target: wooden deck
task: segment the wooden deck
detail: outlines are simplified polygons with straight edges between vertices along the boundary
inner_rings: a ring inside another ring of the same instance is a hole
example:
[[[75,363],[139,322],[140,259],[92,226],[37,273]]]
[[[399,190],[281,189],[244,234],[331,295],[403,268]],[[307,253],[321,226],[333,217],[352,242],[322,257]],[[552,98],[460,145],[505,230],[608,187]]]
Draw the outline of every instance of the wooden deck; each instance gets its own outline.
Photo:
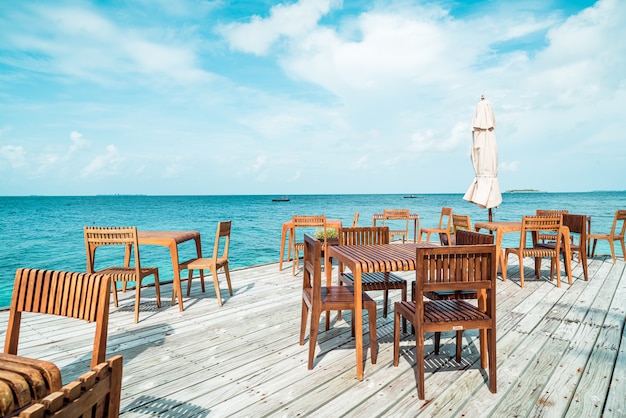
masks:
[[[300,293],[302,273],[294,278],[289,265],[280,273],[275,263],[231,272],[235,295],[226,298],[223,307],[218,307],[210,279],[204,295],[196,281],[182,313],[169,303],[171,285],[162,286],[163,308],[156,309],[153,288],[143,291],[139,324],[133,324],[133,292],[125,294],[118,309],[111,307],[107,356],[120,353],[124,358],[121,416],[197,417],[212,416],[369,416],[502,417],[537,416],[626,417],[626,276],[623,258],[614,266],[609,258],[597,257],[590,261],[590,282],[583,281],[581,267],[576,265],[572,287],[565,280],[561,288],[544,279],[537,281],[531,271],[532,260],[528,260],[526,287],[520,289],[516,261],[511,259],[508,282],[498,281],[498,393],[489,393],[485,373],[478,368],[477,332],[466,331],[462,365],[454,361],[454,333],[442,335],[442,352],[437,357],[432,352],[432,337],[427,340],[426,402],[417,400],[413,367],[415,350],[411,335],[403,335],[403,349],[399,367],[392,367],[393,314],[382,319],[382,292],[371,293],[378,303],[378,364],[371,365],[368,348],[364,381],[356,381],[354,341],[350,337],[349,312],[338,323],[334,313],[332,330],[320,333],[314,370],[306,370],[308,345],[298,345],[301,307]],[[77,377],[89,368],[92,326],[61,318],[25,316],[19,354],[52,360],[61,368],[64,382]],[[1,311],[0,329],[5,330],[9,312]],[[414,273],[409,272],[403,276],[412,280]],[[397,299],[399,292],[390,292]]]

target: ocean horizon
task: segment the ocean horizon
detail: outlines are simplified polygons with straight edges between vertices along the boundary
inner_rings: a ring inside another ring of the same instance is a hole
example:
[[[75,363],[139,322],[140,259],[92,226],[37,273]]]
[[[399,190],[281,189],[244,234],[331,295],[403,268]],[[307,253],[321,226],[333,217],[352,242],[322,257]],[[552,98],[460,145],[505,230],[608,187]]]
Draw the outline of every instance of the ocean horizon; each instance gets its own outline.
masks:
[[[423,194],[419,193],[394,194],[288,195],[289,201],[279,201],[284,195],[216,195],[212,196],[186,195],[140,195],[48,196],[0,196],[0,236],[5,244],[0,256],[0,307],[9,307],[16,268],[24,267],[74,271],[86,271],[86,258],[83,231],[83,226],[135,226],[141,230],[200,230],[204,255],[211,253],[218,221],[233,220],[229,258],[232,269],[279,261],[280,241],[282,224],[296,214],[306,215],[325,214],[328,218],[341,219],[344,225],[351,226],[355,211],[359,213],[359,225],[368,226],[372,224],[372,216],[386,208],[408,208],[410,212],[419,214],[421,227],[437,226],[441,206],[452,207],[454,213],[469,215],[472,223],[487,220],[488,211],[463,200],[462,193]],[[503,203],[492,211],[494,220],[503,221],[520,220],[523,215],[534,214],[536,209],[566,209],[573,213],[591,216],[592,232],[609,232],[616,209],[626,209],[626,191],[605,191],[562,193],[522,190],[503,194]],[[172,280],[172,268],[168,250],[163,247],[141,245],[141,265],[158,267],[163,282]],[[180,258],[193,257],[195,250],[193,243],[188,242],[179,246]],[[519,244],[519,234],[507,234],[503,246]],[[609,254],[608,243],[601,241],[595,253]],[[116,262],[105,257],[98,262]]]

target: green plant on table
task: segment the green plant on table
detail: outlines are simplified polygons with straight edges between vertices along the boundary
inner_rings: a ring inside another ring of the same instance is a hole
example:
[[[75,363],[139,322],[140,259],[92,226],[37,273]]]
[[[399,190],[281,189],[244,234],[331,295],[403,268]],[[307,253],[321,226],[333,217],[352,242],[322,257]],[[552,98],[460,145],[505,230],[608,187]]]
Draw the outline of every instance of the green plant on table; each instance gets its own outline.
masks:
[[[327,239],[338,238],[338,233],[336,229],[332,228],[327,228],[326,231],[326,237]],[[322,229],[317,229],[314,233],[314,237],[317,239],[324,239],[324,230]]]

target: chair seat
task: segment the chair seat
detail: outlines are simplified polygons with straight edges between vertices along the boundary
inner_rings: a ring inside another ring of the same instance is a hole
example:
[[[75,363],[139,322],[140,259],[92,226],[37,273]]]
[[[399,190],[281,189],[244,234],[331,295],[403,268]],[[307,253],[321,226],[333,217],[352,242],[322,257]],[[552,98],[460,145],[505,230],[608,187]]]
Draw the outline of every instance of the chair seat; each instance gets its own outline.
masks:
[[[423,295],[432,300],[443,300],[466,299],[477,299],[477,292],[470,290],[468,291],[445,291],[425,292]]]
[[[521,252],[523,257],[554,257],[556,252],[555,248],[551,248],[544,246],[536,246],[538,247],[528,248],[522,249]],[[513,253],[518,254],[520,253],[519,249],[513,248],[507,248],[506,251],[508,253]]]
[[[463,321],[474,321],[489,320],[489,316],[475,306],[463,300],[441,300],[437,301],[424,301],[424,322],[436,324],[447,323],[459,323],[461,327]],[[416,303],[412,301],[395,302],[394,309],[409,319],[415,316]]]
[[[348,309],[354,309],[354,290],[352,286],[330,286],[330,287],[321,287],[321,300],[325,308],[329,310]],[[375,304],[375,302],[367,293],[363,292],[363,306],[365,307],[369,304]],[[308,288],[303,290],[303,297],[309,301],[312,301],[312,289]]]
[[[218,268],[228,264],[228,259],[221,257],[216,260],[213,258],[197,258],[191,259],[179,264],[179,269],[182,270],[189,269],[194,270],[205,269],[209,269],[213,266],[216,266]]]
[[[102,274],[106,274],[110,275],[112,280],[119,281],[136,281],[136,269],[133,267],[125,268],[127,267],[119,267],[115,266],[113,267],[109,267],[102,270],[99,270],[95,273]],[[146,276],[158,273],[158,268],[154,267],[142,267],[140,271],[142,278]]]
[[[361,278],[363,290],[367,291],[370,290],[389,290],[406,289],[407,283],[405,279],[391,273],[375,272],[373,273],[363,273]],[[350,273],[343,273],[340,277],[341,281],[348,284],[353,285],[354,281],[353,275]]]

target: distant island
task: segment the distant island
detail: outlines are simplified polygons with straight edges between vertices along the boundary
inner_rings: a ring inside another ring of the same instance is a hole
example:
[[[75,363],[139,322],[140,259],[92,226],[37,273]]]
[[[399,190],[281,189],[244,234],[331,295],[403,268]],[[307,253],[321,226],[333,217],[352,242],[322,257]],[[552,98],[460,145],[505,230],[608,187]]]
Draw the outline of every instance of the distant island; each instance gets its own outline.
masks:
[[[533,189],[510,189],[512,190],[507,190],[503,193],[547,193],[547,192],[539,190]]]

